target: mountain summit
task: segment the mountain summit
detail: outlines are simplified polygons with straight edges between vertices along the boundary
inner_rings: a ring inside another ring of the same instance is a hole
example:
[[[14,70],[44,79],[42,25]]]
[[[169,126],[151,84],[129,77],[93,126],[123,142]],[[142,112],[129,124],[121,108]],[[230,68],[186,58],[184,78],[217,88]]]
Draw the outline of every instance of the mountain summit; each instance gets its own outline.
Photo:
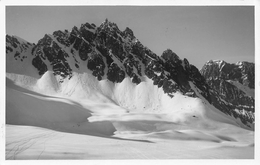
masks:
[[[255,101],[254,99],[255,77],[254,72],[255,74],[254,64],[247,62],[239,62],[232,64],[226,62],[222,60],[217,60],[213,61],[211,60],[206,63],[202,68],[200,72],[205,78],[207,83],[211,89],[211,93],[213,93],[221,98],[221,101],[219,101],[219,104],[225,104],[227,111],[229,114],[238,118],[244,122],[249,121],[254,124],[254,105]],[[215,106],[221,106],[217,105]]]
[[[30,43],[18,37],[6,35],[6,42],[7,78],[28,89],[48,93],[59,93],[71,97],[77,97],[86,98],[94,100],[102,96],[104,102],[111,101],[117,105],[131,111],[157,112],[162,111],[170,112],[177,116],[177,111],[174,110],[176,101],[181,98],[200,99],[204,105],[217,110],[223,116],[231,120],[236,124],[247,129],[254,129],[254,97],[250,92],[254,87],[253,81],[254,79],[253,64],[247,63],[229,64],[223,61],[210,61],[205,64],[201,71],[200,71],[185,58],[183,60],[170,49],[165,50],[160,57],[143,45],[135,36],[133,31],[128,27],[123,31],[119,30],[116,24],[106,20],[99,26],[87,23],[83,24],[79,27],[73,27],[71,31],[65,30],[63,31],[59,30],[52,33],[54,34],[47,34],[35,44]],[[184,110],[178,113],[186,114]],[[27,77],[18,78],[22,75]]]

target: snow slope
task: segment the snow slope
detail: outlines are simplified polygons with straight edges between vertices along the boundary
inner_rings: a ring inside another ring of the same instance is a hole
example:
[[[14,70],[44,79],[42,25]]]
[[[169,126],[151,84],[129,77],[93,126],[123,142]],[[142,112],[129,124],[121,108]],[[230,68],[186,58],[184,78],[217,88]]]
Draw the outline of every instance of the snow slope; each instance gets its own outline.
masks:
[[[168,97],[168,95],[163,92],[162,88],[153,85],[153,83],[149,78],[137,85],[132,83],[129,78],[125,78],[122,83],[112,83],[106,80],[99,81],[94,77],[87,73],[79,74],[75,74],[70,80],[66,80],[61,84],[58,83],[56,77],[51,72],[47,72],[39,79],[35,79],[27,76],[19,77],[21,75],[9,74],[15,84],[19,85],[23,83],[22,87],[29,87],[35,91],[42,94],[53,97],[58,97],[70,99],[81,104],[85,108],[90,109],[94,113],[100,114],[119,113],[119,114],[127,112],[144,113],[155,113],[166,114],[172,122],[181,123],[189,122],[193,124],[193,119],[196,118],[200,121],[209,119],[215,121],[222,122],[239,126],[243,126],[243,124],[238,122],[232,118],[225,115],[210,105],[207,101],[200,98],[194,98],[185,96],[177,92],[175,93],[173,98]],[[14,100],[20,95],[12,94],[13,98],[7,98],[7,100]],[[17,77],[19,78],[12,78]]]
[[[127,79],[120,84],[110,84],[106,82],[97,83],[91,82],[96,85],[90,89],[82,84],[76,85],[80,78],[78,80],[65,82],[63,86],[49,86],[47,82],[53,83],[54,79],[49,75],[45,75],[35,83],[34,89],[43,90],[38,87],[40,81],[44,81],[45,87],[51,92],[47,95],[36,92],[20,87],[7,78],[6,97],[6,159],[158,159],[181,158],[253,158],[254,154],[254,132],[240,128],[238,124],[234,123],[220,113],[216,116],[216,112],[205,105],[200,98],[192,98],[176,93],[173,98],[167,97],[163,92],[149,84],[149,80],[140,86],[130,85]],[[66,90],[70,89],[73,81],[76,88],[68,94]],[[130,101],[135,102],[136,107],[130,107]],[[160,97],[157,102],[152,102],[155,96]],[[146,96],[149,92],[154,93],[154,95]],[[148,86],[148,89],[142,87],[142,85]],[[152,109],[158,106],[157,110]],[[96,92],[92,93],[95,88]],[[84,77],[88,75],[80,75]]]
[[[86,133],[101,134],[112,135],[115,130],[111,123],[107,122],[95,122],[89,123],[88,119],[91,115],[90,111],[85,108],[83,108],[78,104],[72,101],[64,99],[52,97],[48,97],[43,95],[28,93],[20,92],[14,89],[7,88],[6,95],[7,102],[6,103],[6,118],[7,124],[26,125],[38,126],[63,131],[70,132],[83,133],[88,134]]]

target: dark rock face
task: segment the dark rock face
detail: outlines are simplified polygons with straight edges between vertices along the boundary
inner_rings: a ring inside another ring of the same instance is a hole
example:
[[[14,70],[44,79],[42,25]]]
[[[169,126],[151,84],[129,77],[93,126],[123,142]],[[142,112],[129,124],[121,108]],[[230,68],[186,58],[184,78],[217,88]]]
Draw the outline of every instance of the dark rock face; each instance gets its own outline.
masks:
[[[42,75],[48,70],[46,65],[41,59],[39,56],[37,56],[32,60],[32,64],[36,69],[37,67],[39,75]]]
[[[56,31],[51,35],[45,35],[33,48],[31,53],[34,57],[32,63],[38,71],[39,75],[43,75],[47,70],[53,71],[53,75],[60,75],[63,79],[67,78],[71,78],[73,68],[80,70],[83,64],[87,67],[98,80],[101,80],[105,77],[112,82],[119,83],[123,81],[125,77],[129,77],[133,83],[138,84],[142,82],[143,76],[146,76],[153,80],[154,84],[163,89],[171,98],[174,92],[178,91],[184,94],[195,97],[195,94],[189,85],[189,81],[197,84],[199,89],[203,90],[206,85],[204,80],[195,66],[190,65],[187,59],[181,60],[175,53],[170,50],[166,50],[160,57],[155,54],[141,43],[134,35],[133,31],[127,27],[124,31],[120,31],[116,24],[107,20],[98,27],[93,24],[86,23],[82,24],[80,28],[73,27],[71,31]],[[14,38],[7,37],[7,40],[13,40],[13,47],[19,45]],[[7,47],[5,51],[11,51],[12,47]]]
[[[108,71],[107,76],[108,80],[113,81],[111,82],[115,82],[117,83],[122,82],[125,77],[125,72],[121,69],[114,63],[112,63],[109,68]]]
[[[18,38],[14,36],[12,36],[6,35],[6,54],[9,54],[10,53],[14,55],[15,60],[18,60],[22,61],[28,57],[24,55],[22,55],[22,54],[27,51],[32,47],[33,47],[33,44],[30,43],[26,41],[21,40]]]
[[[35,55],[35,57],[32,62],[35,67],[39,70],[39,74],[41,75],[45,73],[47,71],[45,62],[43,61],[47,60],[49,61],[52,67],[53,73],[55,75],[59,75],[64,78],[66,77],[71,78],[72,72],[72,70],[69,65],[67,58],[70,56],[64,51],[66,50],[62,49],[58,43],[60,41],[57,42],[52,39],[49,35],[45,35],[38,43],[35,47],[33,54]],[[64,33],[57,31],[59,32],[55,32],[54,31],[55,35],[59,34],[63,35]],[[66,41],[59,39],[62,43],[66,43]],[[63,38],[61,37],[56,37],[59,38]]]
[[[245,62],[239,62],[235,64],[230,64],[224,61],[208,61],[203,67],[201,71],[201,72],[205,78],[210,79],[216,80],[214,79],[232,80],[237,81],[241,84],[250,88],[253,89],[255,88],[254,81],[255,77],[254,72],[254,65],[253,63]]]
[[[207,82],[211,88],[211,95],[213,99],[212,104],[219,109],[224,111],[223,112],[240,119],[244,124],[250,123],[254,123],[254,96],[247,94],[246,90],[250,90],[250,91],[254,90],[254,64],[247,62],[241,62],[234,64],[230,64],[224,61],[209,61],[202,67],[201,73],[205,78]],[[239,83],[241,85],[235,85]]]
[[[210,103],[223,112],[236,118],[240,118],[244,124],[250,123],[254,123],[254,99],[248,97],[244,97],[244,93],[234,88],[235,86],[225,80],[236,81],[250,88],[254,88],[254,68],[251,64],[245,65],[241,65],[241,68],[231,64],[225,64],[220,68],[204,66],[201,72],[186,59],[180,59],[172,50],[168,49],[159,56],[143,45],[134,35],[133,31],[127,27],[124,31],[120,31],[116,24],[107,20],[98,27],[96,25],[87,23],[82,24],[80,28],[73,27],[71,31],[66,30],[62,31],[56,31],[51,35],[46,35],[35,45],[28,45],[33,48],[30,52],[33,58],[31,63],[38,71],[39,75],[43,75],[47,70],[52,71],[54,75],[61,77],[60,84],[66,78],[70,79],[73,75],[73,72],[80,72],[81,68],[88,68],[94,77],[99,80],[107,79],[114,83],[120,83],[128,76],[134,84],[138,85],[147,77],[153,81],[153,84],[161,88],[170,97],[174,97],[174,93],[178,92],[191,97],[203,97]],[[6,42],[11,44],[6,45],[6,53],[17,51],[14,55],[15,57],[21,55],[22,49],[26,49],[27,44],[22,44],[14,37],[6,35]],[[248,106],[245,111],[253,113],[245,115],[240,115],[243,113],[235,113],[234,108],[242,111],[242,106]],[[192,87],[191,84],[195,86],[197,90]],[[219,91],[214,89],[220,89]],[[21,49],[16,48],[21,47]]]
[[[88,69],[92,70],[93,71],[92,75],[93,73],[93,76],[97,77],[98,80],[102,80],[103,75],[104,77],[104,72],[105,64],[100,54],[95,54],[97,53],[93,52],[92,53],[89,60],[88,59],[88,63],[87,65]]]

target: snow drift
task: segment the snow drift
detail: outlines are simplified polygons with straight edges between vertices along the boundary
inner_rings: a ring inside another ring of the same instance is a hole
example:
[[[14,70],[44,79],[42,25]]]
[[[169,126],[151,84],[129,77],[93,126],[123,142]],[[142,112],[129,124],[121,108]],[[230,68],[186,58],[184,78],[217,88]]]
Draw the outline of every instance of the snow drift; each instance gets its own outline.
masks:
[[[78,99],[76,93],[71,93],[71,98],[66,95],[62,97],[60,92],[55,95],[45,95],[19,87],[7,79],[6,99],[7,97],[6,108],[7,133],[6,142],[6,159],[150,159],[191,158],[253,158],[254,153],[253,132],[239,127],[232,119],[228,118],[220,112],[209,108],[200,98],[190,98],[177,93],[170,101],[163,98],[162,92],[160,107],[156,110],[149,108],[154,104],[145,103],[148,109],[135,107],[131,109],[124,108],[117,105],[116,100],[114,101],[107,96],[102,96],[99,100],[94,100],[101,95],[101,90],[90,99],[85,98],[83,93]],[[136,92],[132,86],[128,92]],[[140,106],[144,106],[142,101]],[[114,90],[118,88],[115,85]]]

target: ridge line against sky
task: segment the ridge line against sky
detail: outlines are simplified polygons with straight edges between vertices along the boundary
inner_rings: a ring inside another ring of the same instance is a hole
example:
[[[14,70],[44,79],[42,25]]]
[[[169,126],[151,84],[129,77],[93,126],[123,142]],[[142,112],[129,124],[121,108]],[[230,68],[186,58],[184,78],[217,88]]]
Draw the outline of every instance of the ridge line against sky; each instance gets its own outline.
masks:
[[[158,55],[161,55],[163,51],[169,48],[177,54],[181,59],[186,58],[194,65],[200,69],[206,61],[217,59],[224,60],[227,62],[234,63],[238,61],[245,61],[254,62],[254,6],[160,6],[81,6],[73,7],[47,6],[6,6],[6,34],[15,35],[20,37],[30,42],[36,43],[40,39],[46,34],[51,34],[57,30],[71,30],[74,25],[78,27],[82,24],[87,22],[96,24],[98,26],[106,19],[117,24],[121,31],[128,27],[133,30],[134,34],[144,46],[146,46]]]

